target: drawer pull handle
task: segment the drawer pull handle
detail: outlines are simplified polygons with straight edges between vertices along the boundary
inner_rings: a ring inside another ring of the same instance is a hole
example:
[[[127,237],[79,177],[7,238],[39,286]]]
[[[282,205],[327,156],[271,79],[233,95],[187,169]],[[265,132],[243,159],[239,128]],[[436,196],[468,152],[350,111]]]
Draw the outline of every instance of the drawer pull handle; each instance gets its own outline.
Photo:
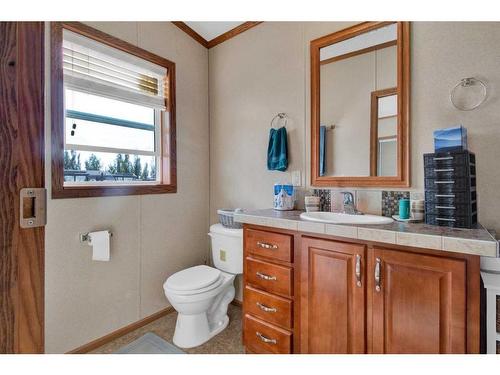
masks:
[[[274,244],[267,243],[258,241],[257,244],[257,246],[261,247],[261,248],[274,250],[278,249],[278,246]]]
[[[362,286],[361,277],[361,257],[360,255],[356,255],[356,263],[355,267],[356,283],[357,287],[361,287]]]
[[[449,168],[445,169],[434,169],[434,172],[453,172],[454,170],[454,168]]]
[[[376,262],[374,275],[375,281],[375,290],[378,292],[382,291],[381,290],[381,276],[380,274],[381,262],[380,258],[376,258]]]
[[[276,339],[272,339],[267,337],[263,335],[259,332],[256,332],[256,335],[262,342],[270,344],[277,344],[277,340]]]
[[[456,220],[457,219],[449,218],[443,218],[437,217],[436,220],[440,221],[444,221],[455,222]]]
[[[435,194],[435,197],[446,198],[454,198],[455,196],[455,194]]]
[[[436,205],[435,208],[438,209],[451,209],[455,210],[457,208],[454,206],[442,206]]]
[[[450,156],[446,157],[434,157],[433,159],[434,161],[447,160],[453,160],[454,158],[453,156]]]
[[[260,272],[256,272],[256,275],[260,278],[264,280],[270,281],[274,281],[278,279],[277,278],[276,276],[272,276],[264,274]]]
[[[257,302],[256,305],[262,310],[266,312],[270,312],[274,313],[277,312],[277,309],[272,307],[269,307],[265,305],[260,303],[261,302]]]
[[[436,183],[434,184],[455,184],[455,181],[453,180],[439,180],[434,182]]]

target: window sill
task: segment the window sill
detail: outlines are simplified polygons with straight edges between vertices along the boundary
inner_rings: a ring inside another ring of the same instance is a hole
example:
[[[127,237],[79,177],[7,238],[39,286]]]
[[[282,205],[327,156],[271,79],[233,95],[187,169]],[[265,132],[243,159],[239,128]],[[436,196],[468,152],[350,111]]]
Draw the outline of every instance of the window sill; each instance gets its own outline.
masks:
[[[153,184],[151,185],[127,185],[105,186],[66,186],[62,188],[58,188],[52,187],[52,199],[75,198],[101,197],[110,196],[120,196],[137,195],[156,194],[177,193],[177,184]]]

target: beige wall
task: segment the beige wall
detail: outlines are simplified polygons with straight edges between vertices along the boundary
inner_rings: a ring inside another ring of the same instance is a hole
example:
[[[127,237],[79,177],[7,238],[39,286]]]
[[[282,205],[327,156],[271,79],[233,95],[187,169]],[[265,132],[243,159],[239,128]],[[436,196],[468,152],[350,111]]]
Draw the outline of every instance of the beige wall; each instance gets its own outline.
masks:
[[[90,25],[175,62],[177,70],[177,158],[178,194],[48,200],[48,224],[46,230],[46,305],[45,318],[46,352],[59,353],[68,351],[169,306],[161,287],[168,276],[186,267],[202,263],[206,260],[208,241],[207,237],[209,196],[208,191],[209,170],[208,155],[209,130],[208,121],[208,51],[169,22],[111,23],[90,23]],[[92,262],[91,248],[79,242],[79,233],[106,228],[113,232],[110,262]],[[50,181],[49,154],[47,149],[47,181]],[[47,134],[47,148],[51,145]]]
[[[214,210],[218,207],[242,206],[248,208],[271,207],[272,183],[290,178],[289,173],[270,172],[266,170],[267,134],[271,117],[282,110],[290,115],[290,151],[292,163],[289,170],[302,170],[303,184],[309,180],[309,139],[310,111],[309,46],[310,40],[346,27],[352,23],[326,22],[289,23],[266,22],[210,50],[209,55],[210,95],[210,111],[211,189],[210,193],[211,221],[215,222]],[[482,224],[500,231],[500,225],[497,219],[500,208],[500,173],[497,164],[500,140],[500,113],[498,109],[499,96],[495,88],[500,86],[500,71],[497,66],[500,56],[500,23],[438,23],[416,22],[412,24],[411,119],[412,190],[423,191],[423,153],[433,151],[432,130],[461,123],[468,128],[470,149],[476,153],[478,166],[479,215]],[[462,112],[454,109],[449,102],[449,91],[462,77],[474,76],[486,80],[490,89],[490,96],[486,103],[476,111]],[[373,211],[380,210],[380,191],[359,191],[358,198],[363,207]]]

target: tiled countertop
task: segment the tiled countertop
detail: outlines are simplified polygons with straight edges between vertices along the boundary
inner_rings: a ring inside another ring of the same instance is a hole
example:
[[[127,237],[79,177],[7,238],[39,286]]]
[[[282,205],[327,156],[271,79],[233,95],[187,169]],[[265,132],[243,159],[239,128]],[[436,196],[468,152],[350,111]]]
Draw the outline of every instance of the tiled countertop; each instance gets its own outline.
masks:
[[[300,219],[300,214],[304,211],[278,211],[271,209],[248,211],[235,214],[234,220],[238,222],[304,232],[322,234],[407,246],[493,257],[499,257],[498,243],[492,235],[480,225],[475,229],[461,229],[442,227],[416,223],[408,223],[394,222],[390,224],[374,225],[358,225],[330,224],[308,221]]]

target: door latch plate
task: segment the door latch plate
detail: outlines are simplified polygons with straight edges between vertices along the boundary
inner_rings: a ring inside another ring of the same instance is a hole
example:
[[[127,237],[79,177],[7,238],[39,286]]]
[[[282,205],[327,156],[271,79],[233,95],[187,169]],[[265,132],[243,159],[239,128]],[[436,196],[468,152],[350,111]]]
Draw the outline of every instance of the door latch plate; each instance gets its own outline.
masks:
[[[20,228],[33,228],[45,226],[47,221],[46,210],[46,188],[22,188],[20,191]]]

